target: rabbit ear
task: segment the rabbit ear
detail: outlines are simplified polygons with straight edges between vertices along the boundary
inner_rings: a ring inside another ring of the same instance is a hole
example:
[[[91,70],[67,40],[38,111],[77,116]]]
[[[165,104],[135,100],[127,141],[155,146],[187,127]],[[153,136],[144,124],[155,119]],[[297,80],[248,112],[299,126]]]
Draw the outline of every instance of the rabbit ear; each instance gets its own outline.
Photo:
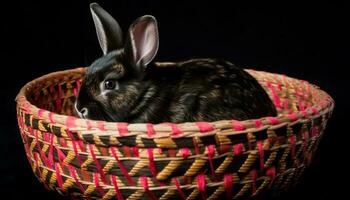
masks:
[[[96,3],[92,3],[91,5],[90,3],[90,8],[95,26],[99,42],[100,45],[104,54],[106,54],[111,51],[122,48],[123,47],[122,32],[122,31],[117,21],[101,7]]]
[[[133,65],[140,68],[145,66],[151,62],[155,56],[158,50],[159,43],[158,34],[157,22],[154,16],[146,15],[139,18],[130,26],[126,43],[125,50],[126,54],[130,57]]]

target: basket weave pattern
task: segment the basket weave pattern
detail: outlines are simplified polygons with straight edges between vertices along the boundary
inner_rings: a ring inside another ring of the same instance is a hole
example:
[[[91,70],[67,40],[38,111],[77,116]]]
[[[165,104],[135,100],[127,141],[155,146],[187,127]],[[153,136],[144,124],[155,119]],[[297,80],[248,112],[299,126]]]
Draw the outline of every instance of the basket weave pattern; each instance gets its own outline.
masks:
[[[315,86],[306,82],[281,75],[250,70],[246,70],[255,77],[274,101],[279,113],[278,117],[268,117],[243,121],[225,120],[214,122],[199,122],[176,124],[171,123],[153,124],[133,124],[86,120],[73,117],[74,100],[80,86],[80,81],[85,72],[85,67],[53,73],[34,80],[23,87],[17,97],[17,118],[27,157],[37,178],[48,188],[64,194],[89,198],[114,199],[198,199],[245,198],[253,197],[266,190],[279,191],[286,190],[298,181],[304,170],[309,164],[316,149],[334,107],[334,102],[329,95]]]

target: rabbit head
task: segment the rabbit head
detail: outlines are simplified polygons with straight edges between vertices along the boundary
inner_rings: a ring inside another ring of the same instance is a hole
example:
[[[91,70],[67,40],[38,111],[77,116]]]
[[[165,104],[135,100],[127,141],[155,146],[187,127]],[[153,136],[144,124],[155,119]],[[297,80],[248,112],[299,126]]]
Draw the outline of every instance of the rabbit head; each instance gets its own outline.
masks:
[[[101,7],[94,2],[90,7],[98,38],[99,43],[104,55],[95,61],[89,66],[83,79],[81,85],[75,104],[76,113],[82,118],[91,119],[102,119],[108,121],[116,121],[127,120],[128,116],[132,115],[131,111],[137,112],[136,107],[140,102],[147,83],[140,82],[145,73],[146,66],[152,61],[156,54],[158,49],[158,34],[157,21],[153,16],[147,15],[141,17],[135,20],[131,25],[126,35],[126,39],[124,41],[122,31],[116,20]]]

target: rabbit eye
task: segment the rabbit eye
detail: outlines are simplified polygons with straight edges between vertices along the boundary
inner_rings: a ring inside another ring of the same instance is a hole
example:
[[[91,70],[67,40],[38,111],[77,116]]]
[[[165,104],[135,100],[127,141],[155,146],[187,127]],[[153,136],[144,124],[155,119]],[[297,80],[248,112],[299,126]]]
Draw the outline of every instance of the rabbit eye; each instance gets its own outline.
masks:
[[[112,80],[106,80],[104,83],[104,88],[107,90],[112,90],[116,88],[116,82]]]

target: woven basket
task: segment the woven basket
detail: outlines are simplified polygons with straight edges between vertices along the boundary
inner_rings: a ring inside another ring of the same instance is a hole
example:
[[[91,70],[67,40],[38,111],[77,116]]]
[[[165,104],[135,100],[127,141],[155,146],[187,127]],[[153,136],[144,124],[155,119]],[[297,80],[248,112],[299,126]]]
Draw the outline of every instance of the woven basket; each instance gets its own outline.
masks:
[[[304,170],[310,163],[334,106],[334,102],[329,95],[312,84],[282,75],[250,70],[246,70],[255,77],[268,93],[278,109],[279,115],[275,117],[268,117],[243,121],[225,120],[214,122],[200,122],[176,124],[169,123],[155,124],[133,124],[86,120],[73,117],[73,106],[85,68],[78,68],[49,74],[30,82],[23,87],[17,97],[17,118],[27,157],[37,178],[48,188],[62,194],[93,199],[208,199],[235,199],[255,197],[265,191],[284,191],[297,182]]]

